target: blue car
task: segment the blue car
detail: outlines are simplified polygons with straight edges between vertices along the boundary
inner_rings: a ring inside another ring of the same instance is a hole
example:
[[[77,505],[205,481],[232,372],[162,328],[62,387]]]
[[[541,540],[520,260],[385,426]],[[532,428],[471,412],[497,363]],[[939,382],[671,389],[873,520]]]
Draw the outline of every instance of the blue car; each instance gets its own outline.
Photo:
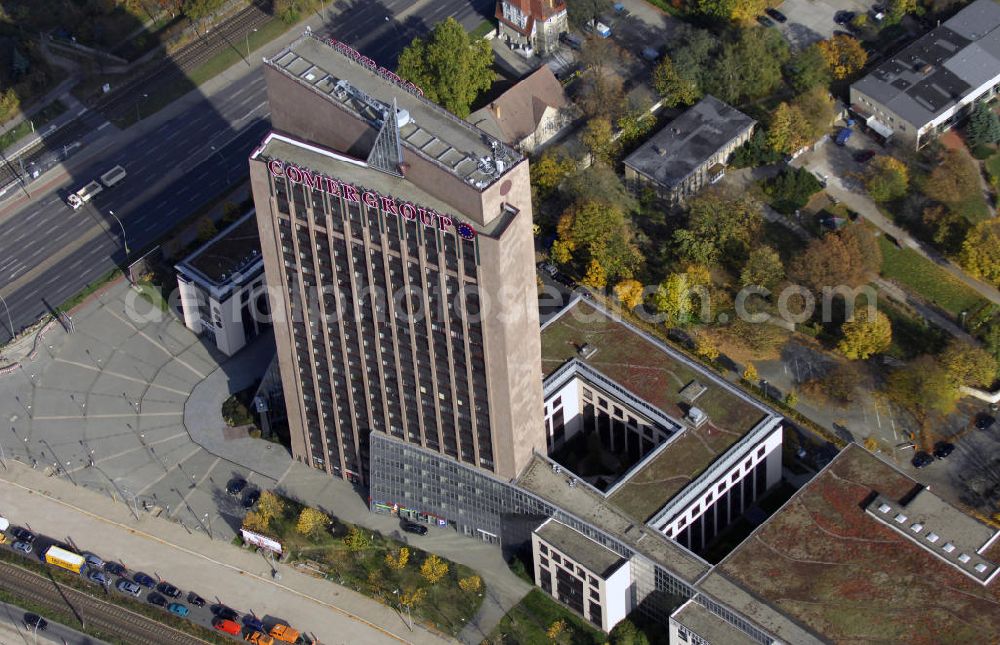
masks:
[[[243,619],[243,624],[246,629],[251,632],[255,631],[267,633],[265,629],[262,621],[255,617],[247,614]]]
[[[181,603],[173,602],[168,605],[167,610],[176,615],[181,617],[185,617],[188,615],[189,611],[188,607]]]
[[[143,586],[148,588],[152,588],[156,585],[156,581],[148,575],[140,572],[141,573],[137,573],[133,576],[133,580],[137,583]]]
[[[87,575],[87,578],[93,582],[106,586],[110,583],[107,577],[102,571],[96,570],[90,570]]]

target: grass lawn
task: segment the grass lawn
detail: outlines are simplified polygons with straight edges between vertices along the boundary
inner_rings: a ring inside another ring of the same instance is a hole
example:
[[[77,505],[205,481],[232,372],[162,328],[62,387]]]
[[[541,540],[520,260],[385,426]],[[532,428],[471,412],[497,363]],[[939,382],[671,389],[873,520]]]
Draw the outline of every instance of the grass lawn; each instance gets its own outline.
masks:
[[[459,588],[458,580],[477,575],[475,571],[465,566],[445,560],[448,566],[447,574],[435,584],[428,583],[420,573],[421,565],[430,554],[409,545],[409,562],[397,572],[386,565],[386,554],[395,553],[405,545],[373,531],[358,527],[370,541],[366,549],[352,553],[344,541],[353,525],[336,521],[332,531],[327,531],[313,538],[308,538],[295,531],[299,514],[304,507],[291,500],[285,500],[284,516],[273,520],[269,530],[291,553],[292,561],[303,562],[320,571],[330,580],[351,588],[393,608],[398,608],[399,597],[407,590],[424,589],[425,597],[411,608],[412,619],[451,636],[456,636],[478,611],[486,591],[484,585],[477,591],[466,591]]]
[[[990,177],[1000,178],[1000,151],[995,153],[984,162],[986,169]]]
[[[492,643],[503,643],[507,645],[531,645],[553,642],[547,635],[547,631],[552,624],[560,620],[565,621],[566,627],[559,642],[575,645],[601,645],[608,641],[606,635],[594,628],[582,618],[553,600],[538,588],[532,590],[502,618],[500,623],[491,634],[488,640]]]
[[[61,102],[58,99],[38,112],[30,119],[24,121],[5,133],[0,138],[0,150],[4,150],[18,141],[33,133],[33,129],[38,130],[66,111],[67,107]]]
[[[888,354],[903,360],[909,360],[921,354],[928,353],[935,353],[943,349],[948,337],[944,331],[935,326],[930,325],[927,321],[920,317],[914,317],[892,302],[880,297],[879,302],[879,310],[889,318],[892,325],[892,340]]]
[[[470,39],[477,40],[483,38],[496,28],[492,20],[485,20],[470,32]]]
[[[990,209],[980,194],[974,194],[959,202],[953,205],[956,212],[962,215],[973,224],[983,221],[991,217]]]
[[[983,300],[975,291],[963,284],[931,261],[923,257],[912,249],[899,249],[882,235],[877,238],[883,255],[882,277],[893,280],[911,289],[929,302],[948,312],[957,319],[962,311],[969,311],[980,306]]]

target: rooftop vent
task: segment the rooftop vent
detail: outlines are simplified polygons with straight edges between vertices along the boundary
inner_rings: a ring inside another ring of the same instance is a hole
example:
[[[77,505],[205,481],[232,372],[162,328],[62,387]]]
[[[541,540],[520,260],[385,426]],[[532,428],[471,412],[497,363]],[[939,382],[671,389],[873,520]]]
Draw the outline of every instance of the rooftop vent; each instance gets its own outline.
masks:
[[[910,527],[913,532],[919,533],[923,528],[923,524],[919,523],[915,523]]]
[[[944,545],[943,545],[942,549],[946,552],[949,553],[953,552],[956,548],[954,544],[953,544],[949,542]]]
[[[928,534],[927,534],[926,538],[929,542],[934,543],[936,543],[940,538],[936,533],[932,532]]]
[[[896,522],[901,524],[906,522],[907,518],[908,519],[906,515],[900,513],[895,516],[894,519]]]
[[[878,511],[884,514],[887,513],[891,510],[891,506],[885,503],[882,503],[879,507]]]
[[[696,380],[693,380],[683,387],[680,392],[680,395],[682,399],[689,403],[693,403],[703,394],[707,391],[707,387]]]
[[[699,427],[708,420],[708,416],[703,411],[696,407],[691,407],[688,412],[687,418],[695,427]]]
[[[552,471],[555,473],[560,473],[562,469],[560,465],[553,462],[552,467]]]
[[[968,563],[971,559],[969,555],[964,553],[963,553],[958,556],[958,560],[963,563]]]
[[[568,479],[568,486],[571,488],[575,488],[577,483],[577,479],[575,477]]]
[[[578,354],[584,359],[589,359],[594,356],[598,352],[598,348],[592,345],[584,343],[578,350]]]
[[[988,566],[984,563],[980,563],[976,565],[975,565],[974,569],[978,572],[980,573],[984,573],[988,568]]]

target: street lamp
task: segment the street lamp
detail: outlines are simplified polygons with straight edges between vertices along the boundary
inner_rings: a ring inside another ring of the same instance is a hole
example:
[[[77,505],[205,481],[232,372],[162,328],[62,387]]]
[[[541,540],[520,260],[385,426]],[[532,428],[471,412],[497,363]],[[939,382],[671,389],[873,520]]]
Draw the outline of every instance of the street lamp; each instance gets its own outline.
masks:
[[[245,35],[246,39],[247,55],[247,60],[248,66],[251,66],[250,59],[250,53],[249,36],[252,31],[247,31]],[[256,33],[259,29],[253,27],[252,32]]]
[[[121,228],[123,236],[124,249],[126,254],[126,260],[129,253],[129,248],[127,243],[127,239],[124,227],[122,221],[114,214],[113,210],[108,209],[110,214],[119,224]]]

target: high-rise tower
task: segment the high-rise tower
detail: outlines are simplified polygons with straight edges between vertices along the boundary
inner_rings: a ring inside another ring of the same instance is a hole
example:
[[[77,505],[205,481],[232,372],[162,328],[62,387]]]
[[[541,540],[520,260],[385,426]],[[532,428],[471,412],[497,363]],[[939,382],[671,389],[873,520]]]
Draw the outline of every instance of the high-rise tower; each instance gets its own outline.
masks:
[[[367,479],[369,432],[383,432],[509,479],[516,476],[535,450],[545,451],[528,161],[523,156],[424,98],[421,91],[343,44],[307,33],[264,65],[274,130],[250,156],[252,180],[294,456],[310,465],[342,477]]]

